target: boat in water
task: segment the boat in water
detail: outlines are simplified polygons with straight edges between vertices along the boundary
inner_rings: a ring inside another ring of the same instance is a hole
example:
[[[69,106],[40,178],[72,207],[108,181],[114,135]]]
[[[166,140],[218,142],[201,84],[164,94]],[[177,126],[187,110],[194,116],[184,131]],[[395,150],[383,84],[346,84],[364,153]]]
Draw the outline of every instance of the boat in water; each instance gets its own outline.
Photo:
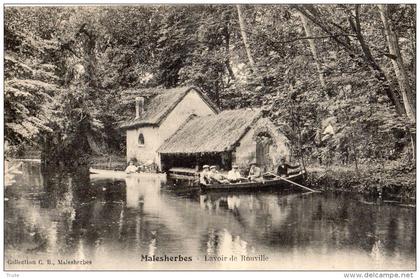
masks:
[[[167,183],[165,183],[165,190],[184,191],[209,191],[220,190],[224,191],[235,190],[258,190],[270,188],[290,188],[290,186],[298,186],[307,190],[314,191],[302,185],[300,185],[304,180],[306,173],[302,172],[285,177],[281,177],[271,174],[264,175],[262,179],[258,181],[224,182],[207,184],[205,185],[199,183],[199,173],[192,169],[176,168],[171,169],[168,174],[162,173],[153,173],[139,172],[127,173],[123,171],[106,170],[90,168],[90,179],[123,179],[131,177],[140,177],[161,176],[163,180],[167,178]]]
[[[254,189],[258,190],[264,188],[285,188],[291,185],[291,181],[297,183],[302,183],[304,179],[304,172],[302,172],[297,174],[291,175],[287,177],[265,177],[259,181],[246,181],[234,183],[216,183],[204,185],[200,185],[201,190],[229,190],[250,189]]]
[[[286,188],[292,186],[298,186],[307,190],[314,191],[311,189],[307,188],[299,184],[304,181],[306,174],[304,171],[284,177],[280,177],[276,175],[268,173],[264,175],[262,179],[258,181],[252,181],[246,180],[238,182],[228,182],[222,181],[218,183],[212,183],[204,185],[199,183],[199,173],[193,169],[181,168],[173,168],[169,170],[168,177],[168,188],[181,191],[196,190],[208,191],[213,190],[239,190],[243,189],[250,190],[258,190],[268,188]]]

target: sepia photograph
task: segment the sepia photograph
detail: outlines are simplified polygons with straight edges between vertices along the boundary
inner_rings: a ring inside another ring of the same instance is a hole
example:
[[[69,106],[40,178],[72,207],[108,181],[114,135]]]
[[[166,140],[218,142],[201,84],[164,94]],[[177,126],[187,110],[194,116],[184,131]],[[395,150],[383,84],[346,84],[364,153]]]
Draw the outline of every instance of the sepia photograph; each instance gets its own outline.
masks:
[[[103,4],[42,5],[7,4],[3,6],[3,108],[4,185],[3,192],[3,271],[283,271],[398,272],[399,278],[413,278],[416,264],[416,4],[391,3],[323,4],[259,4],[255,3],[195,4],[156,3]]]

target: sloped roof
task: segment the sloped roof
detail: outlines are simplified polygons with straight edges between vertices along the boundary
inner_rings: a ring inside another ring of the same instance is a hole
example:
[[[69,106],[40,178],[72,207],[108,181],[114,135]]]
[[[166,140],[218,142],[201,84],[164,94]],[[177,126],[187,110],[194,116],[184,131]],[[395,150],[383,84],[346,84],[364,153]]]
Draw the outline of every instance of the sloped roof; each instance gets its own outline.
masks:
[[[215,104],[204,94],[198,88],[189,86],[181,87],[167,89],[162,89],[162,93],[157,95],[148,101],[145,102],[144,111],[139,119],[134,117],[120,124],[120,128],[125,129],[133,128],[142,126],[155,125],[159,125],[164,118],[169,114],[188,93],[189,91],[194,89],[199,93],[202,98],[213,110],[217,112],[218,110]]]
[[[187,153],[205,153],[231,151],[240,140],[255,122],[259,119],[262,114],[260,109],[241,109],[239,110],[226,110],[216,115],[204,116],[200,117],[196,116],[192,116],[173,136],[166,140],[158,150],[158,152],[164,154]]]

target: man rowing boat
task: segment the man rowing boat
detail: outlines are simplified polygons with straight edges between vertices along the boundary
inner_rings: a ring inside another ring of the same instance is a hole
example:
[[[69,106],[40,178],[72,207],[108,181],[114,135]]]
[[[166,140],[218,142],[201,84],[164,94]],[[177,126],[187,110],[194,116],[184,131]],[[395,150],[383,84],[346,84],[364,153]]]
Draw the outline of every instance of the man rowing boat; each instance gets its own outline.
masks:
[[[292,165],[287,164],[285,158],[281,158],[281,162],[277,169],[277,175],[281,177],[286,177],[286,176],[295,174],[299,173],[299,171],[291,172],[289,172],[289,169],[296,169],[300,168],[300,165],[294,166],[290,166]]]

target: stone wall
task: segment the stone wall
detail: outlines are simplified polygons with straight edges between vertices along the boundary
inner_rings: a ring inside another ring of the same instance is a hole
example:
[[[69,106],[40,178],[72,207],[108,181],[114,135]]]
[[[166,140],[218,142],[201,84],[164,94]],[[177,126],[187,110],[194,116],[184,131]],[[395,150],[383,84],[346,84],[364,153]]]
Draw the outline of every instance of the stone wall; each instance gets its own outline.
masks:
[[[289,140],[281,133],[277,131],[277,129],[274,125],[269,119],[265,118],[260,118],[257,122],[244,136],[241,140],[239,146],[235,150],[233,157],[233,161],[242,169],[246,169],[252,161],[256,160],[256,138],[259,134],[264,132],[268,134],[272,137],[273,141],[273,145],[270,146],[269,152],[273,167],[277,166],[280,162],[280,158],[284,157],[289,158],[290,156]]]
[[[135,158],[139,163],[145,163],[152,162],[157,164],[157,154],[156,150],[160,145],[160,141],[159,137],[158,128],[154,127],[143,127],[135,129],[127,130],[127,162]],[[139,145],[138,139],[141,132],[144,137],[144,145]]]

